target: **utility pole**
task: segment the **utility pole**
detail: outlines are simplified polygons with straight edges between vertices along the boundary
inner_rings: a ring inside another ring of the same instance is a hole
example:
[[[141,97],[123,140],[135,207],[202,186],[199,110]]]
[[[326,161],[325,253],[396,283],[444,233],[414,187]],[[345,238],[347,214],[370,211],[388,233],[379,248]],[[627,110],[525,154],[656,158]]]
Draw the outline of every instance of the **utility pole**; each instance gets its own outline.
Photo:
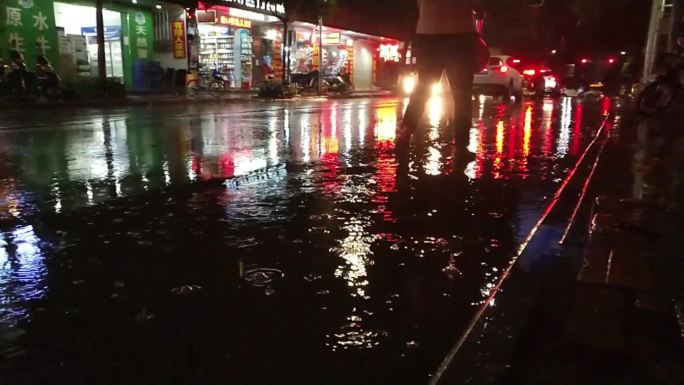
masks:
[[[99,80],[104,82],[107,78],[106,63],[105,42],[104,31],[103,8],[103,0],[96,0],[96,29],[98,49],[97,55],[98,67],[98,76]]]
[[[318,42],[319,50],[318,55],[319,55],[318,59],[319,65],[318,94],[321,95],[323,94],[323,62],[323,18],[321,13],[318,19],[318,28],[319,32],[318,37]]]
[[[671,8],[674,13],[670,16],[679,18],[676,5],[673,7],[673,0],[653,0],[652,4],[648,35],[647,36],[645,56],[642,76],[642,80],[645,80],[652,75],[655,61],[658,53],[658,38],[660,34],[662,21],[666,8]],[[668,33],[669,37],[667,50],[672,50],[674,45],[672,41],[675,25],[679,25],[678,20],[673,20],[673,24],[669,26]]]
[[[679,39],[684,36],[684,0],[672,0],[672,21],[670,33],[672,44],[670,48],[673,52],[677,53],[682,52],[684,47],[680,47],[678,43]]]

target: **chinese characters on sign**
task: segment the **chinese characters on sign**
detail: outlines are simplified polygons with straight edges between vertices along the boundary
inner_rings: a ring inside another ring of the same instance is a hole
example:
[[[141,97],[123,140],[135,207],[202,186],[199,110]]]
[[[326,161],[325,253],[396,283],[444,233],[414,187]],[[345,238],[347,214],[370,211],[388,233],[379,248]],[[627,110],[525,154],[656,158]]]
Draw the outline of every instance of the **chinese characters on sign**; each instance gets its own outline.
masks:
[[[380,58],[381,58],[386,62],[399,62],[401,57],[399,50],[399,44],[381,44],[378,49]]]
[[[276,4],[273,2],[265,0],[223,0],[227,3],[230,3],[238,5],[248,8],[250,8],[270,12],[275,14],[285,15],[285,9],[284,5],[280,4]]]
[[[56,52],[52,52],[52,48],[56,43],[56,38],[54,20],[53,6],[52,2],[42,2],[38,3],[33,0],[7,0],[2,3],[6,4],[5,11],[5,20],[0,21],[4,23],[6,35],[0,35],[6,39],[1,45],[7,44],[7,47],[14,49],[26,55],[28,60],[30,60],[37,55],[41,55],[48,56],[49,60],[55,60]]]
[[[323,45],[340,45],[341,41],[341,34],[338,32],[324,32],[323,35]]]
[[[186,50],[186,38],[185,23],[181,20],[176,21],[171,22],[173,45],[173,54],[175,59],[181,59],[186,58],[187,53]]]
[[[223,16],[223,15],[218,18],[217,23],[221,24],[228,25],[240,28],[250,29],[252,26],[252,21],[250,20],[235,17]]]
[[[146,22],[146,18],[144,12],[137,12],[135,15],[135,35],[133,41],[135,41],[135,46],[137,51],[137,55],[139,59],[148,59],[148,44]]]

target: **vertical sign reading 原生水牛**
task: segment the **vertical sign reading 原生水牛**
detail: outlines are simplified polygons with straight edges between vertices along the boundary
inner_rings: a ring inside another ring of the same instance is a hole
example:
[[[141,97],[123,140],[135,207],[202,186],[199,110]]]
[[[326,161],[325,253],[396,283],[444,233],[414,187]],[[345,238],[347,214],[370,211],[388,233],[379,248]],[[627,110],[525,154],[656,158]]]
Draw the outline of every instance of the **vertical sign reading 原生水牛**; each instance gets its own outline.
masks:
[[[42,55],[46,57],[56,66],[58,57],[57,40],[53,2],[49,0],[6,0],[1,2],[0,17],[0,56],[5,57],[8,49],[15,49],[23,54],[29,66],[33,66],[37,55]]]

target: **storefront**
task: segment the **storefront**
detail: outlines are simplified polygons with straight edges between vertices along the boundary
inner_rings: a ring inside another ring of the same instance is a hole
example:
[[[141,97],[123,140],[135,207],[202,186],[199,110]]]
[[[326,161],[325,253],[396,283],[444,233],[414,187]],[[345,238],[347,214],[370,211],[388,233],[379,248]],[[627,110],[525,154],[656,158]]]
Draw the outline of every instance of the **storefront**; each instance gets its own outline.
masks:
[[[333,76],[344,72],[350,74],[356,90],[364,91],[382,87],[381,77],[378,76],[378,70],[388,59],[387,54],[381,57],[381,53],[386,53],[389,47],[396,46],[398,53],[399,42],[395,40],[327,27],[323,28],[322,40],[319,37],[318,27],[307,23],[295,22],[292,27],[294,31],[294,41],[290,51],[290,72],[295,73],[305,73],[318,68],[327,76]],[[319,49],[320,39],[322,43],[322,65],[319,65],[320,58]]]
[[[58,70],[63,79],[68,82],[98,77],[98,46],[95,0],[6,0],[6,7],[0,11],[0,49],[4,54],[10,46],[14,46],[23,53],[29,67],[33,67],[37,53],[45,55]],[[135,1],[106,1],[103,12],[105,49],[105,72],[108,78],[125,84],[128,89],[136,89],[136,85],[144,81],[149,72],[149,64],[154,58],[154,48],[153,11],[160,8],[162,3],[149,0],[137,0]]]
[[[108,78],[121,82],[129,88],[137,88],[137,82],[143,81],[139,73],[143,72],[143,64],[153,58],[152,10],[140,7],[108,3],[103,11],[106,72]],[[59,45],[59,59],[61,75],[66,79],[98,76],[98,47],[96,25],[96,10],[94,2],[82,1],[55,1],[53,5]]]
[[[200,71],[208,72],[217,69],[227,76],[232,88],[250,89],[257,83],[271,74],[278,78],[282,73],[282,35],[281,24],[278,18],[266,12],[262,14],[261,9],[249,10],[224,6],[210,6],[197,10],[198,33],[199,37],[198,58]]]

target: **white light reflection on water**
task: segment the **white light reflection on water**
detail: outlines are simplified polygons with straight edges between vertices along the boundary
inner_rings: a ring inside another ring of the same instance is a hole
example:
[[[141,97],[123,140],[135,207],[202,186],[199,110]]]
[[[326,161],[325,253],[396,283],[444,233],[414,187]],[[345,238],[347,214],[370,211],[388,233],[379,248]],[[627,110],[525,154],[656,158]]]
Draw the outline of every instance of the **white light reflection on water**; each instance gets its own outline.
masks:
[[[364,145],[369,122],[368,119],[368,108],[364,106],[358,110],[359,134],[358,142],[360,146]]]
[[[279,161],[279,157],[278,150],[279,152],[278,133],[278,121],[277,116],[273,115],[269,117],[269,134],[270,134],[268,142],[268,157],[271,164],[277,164]]]
[[[344,110],[343,120],[342,123],[342,127],[344,138],[344,144],[343,153],[347,153],[351,150],[352,144],[352,130],[353,126],[352,117],[352,109],[348,107]]]
[[[440,169],[441,165],[442,155],[436,143],[439,136],[440,121],[444,115],[444,101],[442,97],[434,96],[430,98],[428,105],[428,114],[430,127],[428,133],[428,137],[432,144],[428,149],[428,154],[425,166],[425,173],[428,175],[440,175],[441,173]]]
[[[573,110],[572,105],[572,99],[568,97],[564,97],[562,102],[561,111],[560,131],[557,143],[556,157],[563,157],[567,155],[569,149],[570,137],[572,125],[572,114]]]
[[[438,96],[434,96],[429,99],[428,104],[428,113],[429,123],[431,127],[435,128],[439,127],[440,121],[444,115],[444,102],[442,98]]]
[[[32,226],[24,226],[8,233],[0,234],[0,323],[7,323],[11,325],[16,325],[18,321],[28,318],[29,312],[26,306],[28,302],[42,298],[46,295],[46,288],[44,281],[46,270],[40,245],[40,240],[35,233]]]
[[[366,288],[369,284],[368,277],[368,267],[374,264],[370,257],[373,253],[371,249],[372,245],[379,237],[371,234],[366,230],[371,223],[371,218],[359,216],[349,218],[342,227],[349,234],[340,243],[339,247],[333,249],[345,262],[335,270],[335,277],[344,279],[351,290],[351,296],[360,300],[370,299],[366,292]],[[347,317],[346,321],[333,336],[331,346],[333,351],[338,348],[347,349],[351,348],[362,349],[372,348],[379,344],[377,331],[364,330],[359,310],[354,308],[351,315]]]
[[[307,113],[303,114],[300,120],[301,149],[303,154],[302,162],[308,163],[311,159],[310,145],[311,141],[311,135],[310,117]]]

